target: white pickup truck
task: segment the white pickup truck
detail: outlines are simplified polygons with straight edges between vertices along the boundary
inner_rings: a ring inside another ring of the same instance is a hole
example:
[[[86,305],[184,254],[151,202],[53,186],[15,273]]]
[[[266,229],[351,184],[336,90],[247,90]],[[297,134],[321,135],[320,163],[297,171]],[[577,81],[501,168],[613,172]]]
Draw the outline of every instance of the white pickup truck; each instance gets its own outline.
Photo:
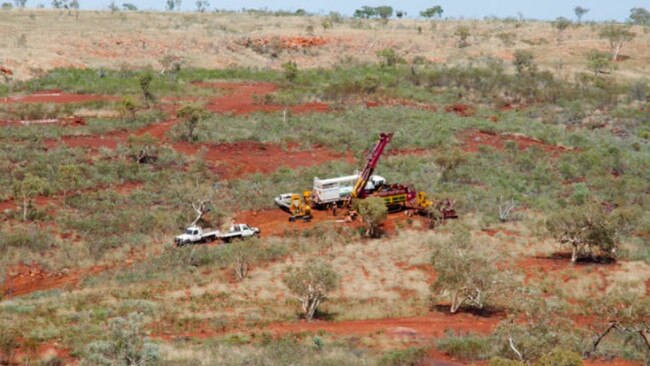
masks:
[[[227,243],[234,239],[241,239],[255,236],[259,236],[260,231],[258,228],[252,227],[246,224],[233,224],[228,231],[223,233],[218,230],[204,230],[198,226],[189,226],[184,233],[175,237],[175,242],[177,246],[182,246],[188,244],[192,244],[210,242],[218,239]]]

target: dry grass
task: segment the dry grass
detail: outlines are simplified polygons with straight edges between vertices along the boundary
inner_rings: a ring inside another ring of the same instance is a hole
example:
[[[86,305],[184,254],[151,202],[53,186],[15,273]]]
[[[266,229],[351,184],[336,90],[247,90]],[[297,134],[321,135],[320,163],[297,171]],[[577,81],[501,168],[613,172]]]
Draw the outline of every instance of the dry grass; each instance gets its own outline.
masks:
[[[191,14],[136,12],[111,12],[81,11],[77,17],[68,15],[63,11],[31,9],[0,12],[0,54],[9,55],[0,60],[0,65],[13,69],[15,79],[26,79],[56,67],[101,67],[110,68],[150,66],[155,69],[162,69],[161,60],[167,56],[180,57],[185,66],[220,68],[236,66],[279,69],[282,63],[293,59],[301,69],[334,65],[343,58],[377,62],[376,52],[388,47],[396,49],[407,61],[419,56],[433,61],[454,64],[467,62],[471,57],[493,57],[510,63],[515,49],[527,49],[533,52],[542,67],[566,76],[585,70],[586,56],[592,49],[607,50],[607,43],[599,38],[597,27],[586,25],[570,28],[563,33],[561,45],[556,44],[556,32],[550,23],[533,21],[521,23],[514,22],[465,20],[457,21],[392,20],[386,25],[373,21],[350,20],[335,24],[332,30],[322,30],[320,17],[281,17],[223,13]],[[650,76],[650,34],[641,27],[634,27],[637,38],[624,46],[622,53],[630,58],[620,63],[616,75],[624,80]],[[329,42],[322,47],[280,52],[278,57],[257,53],[242,44],[246,39],[299,36],[310,36],[309,26],[314,27],[313,35],[327,38]],[[469,47],[459,49],[453,33],[460,24],[470,28]],[[505,45],[498,35],[504,33],[514,33],[514,45]]]

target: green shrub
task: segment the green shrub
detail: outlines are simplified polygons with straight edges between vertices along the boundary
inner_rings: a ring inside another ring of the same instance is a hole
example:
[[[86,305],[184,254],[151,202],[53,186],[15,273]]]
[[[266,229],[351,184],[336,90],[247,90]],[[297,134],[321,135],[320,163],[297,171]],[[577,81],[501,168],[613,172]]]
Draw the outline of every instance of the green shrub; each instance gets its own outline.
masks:
[[[143,316],[137,313],[131,313],[125,318],[114,318],[109,321],[107,339],[103,341],[94,341],[89,343],[86,352],[85,359],[93,364],[110,366],[119,364],[132,365],[155,365],[160,358],[159,350],[157,345],[147,340],[142,329],[143,320]]]
[[[0,232],[0,251],[5,252],[10,248],[23,248],[34,252],[45,250],[53,246],[54,244],[54,239],[49,232],[45,231],[37,226],[28,225],[26,226],[20,226],[9,229],[3,228]]]
[[[499,357],[493,357],[495,358],[491,358],[489,362],[489,366],[526,366],[526,363],[519,361],[507,359]]]
[[[579,354],[573,351],[568,350],[559,348],[557,348],[545,355],[540,358],[535,365],[538,366],[581,366],[584,364]]]
[[[426,352],[424,348],[419,348],[411,347],[406,349],[389,351],[383,354],[378,363],[381,366],[408,366],[419,365],[426,356]]]
[[[473,335],[455,335],[451,334],[436,342],[437,348],[451,356],[459,359],[471,361],[478,360],[488,359],[493,352],[493,342],[490,338]]]

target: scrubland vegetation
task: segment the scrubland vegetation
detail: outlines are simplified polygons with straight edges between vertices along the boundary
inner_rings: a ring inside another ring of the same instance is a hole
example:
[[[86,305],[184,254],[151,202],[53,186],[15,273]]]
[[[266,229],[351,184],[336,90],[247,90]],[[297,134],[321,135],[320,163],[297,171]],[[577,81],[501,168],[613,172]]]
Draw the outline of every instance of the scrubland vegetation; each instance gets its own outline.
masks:
[[[467,56],[463,62],[439,63],[386,47],[368,59],[344,59],[327,68],[303,68],[298,62],[274,69],[236,67],[215,69],[175,66],[160,72],[149,69],[59,68],[32,79],[8,81],[0,90],[10,101],[0,105],[0,251],[0,277],[3,287],[0,304],[0,364],[323,365],[416,365],[440,359],[494,365],[575,365],[608,362],[648,363],[648,302],[650,215],[650,104],[647,81],[619,61],[617,71],[603,57],[586,58],[573,74],[543,66],[537,55],[525,50],[513,52],[513,60]],[[322,211],[311,224],[292,224],[272,203],[276,195],[311,188],[312,179],[350,174],[364,163],[368,149],[382,130],[396,133],[376,171],[389,181],[412,185],[435,199],[452,198],[461,218],[438,224],[426,218],[387,212],[381,203],[369,199],[356,206],[364,222],[345,223]],[[192,204],[210,203],[199,224],[218,228],[244,218],[248,224],[264,226],[261,238],[233,243],[175,247],[171,239],[196,217]],[[95,94],[106,98],[80,102],[11,102],[10,98],[50,89],[66,94]],[[455,32],[459,48],[470,51],[478,40],[472,27]],[[553,23],[561,44],[573,27],[585,32],[586,25],[564,27],[559,20]],[[375,27],[371,16],[344,22]],[[66,125],[63,119],[83,116],[83,125]],[[514,21],[486,20],[504,27]],[[432,7],[426,18],[442,14]],[[259,164],[245,160],[255,152]],[[293,154],[305,154],[303,160],[290,160]],[[503,43],[515,42],[504,34]]]

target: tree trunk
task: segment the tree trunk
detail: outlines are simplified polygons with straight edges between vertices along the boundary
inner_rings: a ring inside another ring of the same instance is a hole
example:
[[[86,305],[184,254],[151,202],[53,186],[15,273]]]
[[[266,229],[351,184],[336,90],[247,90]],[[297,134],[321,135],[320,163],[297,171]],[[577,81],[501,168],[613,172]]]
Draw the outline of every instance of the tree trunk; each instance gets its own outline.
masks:
[[[508,339],[510,348],[511,348],[514,353],[518,356],[519,360],[523,362],[524,360],[522,355],[520,351],[515,347],[512,337],[510,336]]]
[[[453,293],[451,301],[450,312],[451,313],[453,314],[457,312],[458,309],[462,303],[462,301],[459,302],[458,299],[458,293],[457,291]]]
[[[23,221],[26,221],[27,217],[28,202],[28,198],[26,196],[24,197],[23,198]]]
[[[611,330],[616,328],[617,327],[617,323],[612,323],[605,331],[598,335],[592,346],[591,350],[590,350],[584,353],[586,357],[590,357],[591,354],[596,351],[598,346],[604,337],[608,335]]]
[[[618,57],[620,50],[622,47],[622,42],[615,42],[613,45],[612,49],[613,53],[612,57],[612,61],[618,61]]]
[[[577,246],[572,246],[572,251],[571,262],[574,263],[577,261],[578,254],[578,250]]]
[[[308,310],[305,316],[308,321],[312,320],[314,316],[320,302],[320,298],[313,298],[311,302],[308,307]]]

